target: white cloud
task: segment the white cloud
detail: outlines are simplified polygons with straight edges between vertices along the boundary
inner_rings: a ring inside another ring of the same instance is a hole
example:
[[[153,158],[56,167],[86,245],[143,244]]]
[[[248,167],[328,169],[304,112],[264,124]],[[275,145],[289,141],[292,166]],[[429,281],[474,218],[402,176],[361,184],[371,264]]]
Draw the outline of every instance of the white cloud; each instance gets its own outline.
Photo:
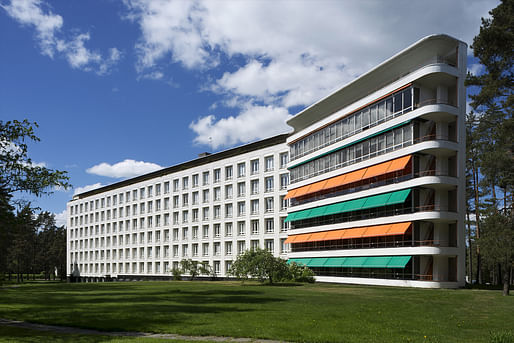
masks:
[[[55,218],[56,226],[60,227],[61,226],[66,226],[67,222],[66,221],[67,212],[68,211],[64,210],[60,213],[54,213]]]
[[[38,0],[10,0],[10,3],[5,5],[1,4],[0,5],[7,13],[10,16],[22,25],[34,27],[36,34],[36,38],[43,54],[52,58],[57,54],[65,58],[72,68],[88,71],[93,71],[101,75],[108,73],[114,64],[121,58],[121,54],[119,50],[115,48],[111,48],[105,57],[100,54],[85,47],[85,43],[90,39],[90,33],[80,33],[69,39],[65,38],[61,38],[64,34],[62,33],[63,21],[62,16],[53,13],[50,9],[44,10],[43,7],[48,7],[45,2]]]
[[[87,169],[86,172],[92,174],[116,178],[132,177],[152,172],[164,168],[157,164],[148,162],[140,161],[136,161],[131,159],[127,159],[123,161],[113,164],[112,165],[104,162]]]
[[[479,30],[480,18],[488,16],[488,11],[498,5],[498,0],[453,0],[415,1],[401,0],[393,3],[377,0],[361,1],[207,1],[124,0],[129,18],[139,25],[142,34],[136,46],[139,54],[138,71],[143,73],[170,62],[181,63],[184,67],[202,70],[215,70],[222,58],[229,59],[231,69],[216,79],[209,75],[206,88],[226,97],[225,105],[232,103],[242,111],[240,115],[215,121],[212,116],[206,116],[189,125],[198,135],[195,142],[219,146],[253,139],[255,134],[245,137],[236,132],[222,132],[221,128],[231,123],[238,123],[237,127],[265,126],[269,116],[250,118],[247,105],[281,112],[283,120],[288,117],[285,113],[293,106],[308,105],[348,82],[426,35],[443,32],[464,40],[469,44]],[[219,135],[227,135],[223,140]]]
[[[72,195],[76,195],[79,194],[103,187],[104,185],[100,183],[94,183],[96,184],[87,185],[82,187],[78,187],[74,189],[74,194]]]
[[[233,145],[267,137],[287,132],[291,129],[284,122],[291,117],[286,109],[280,107],[266,106],[247,105],[241,114],[235,117],[222,118],[216,121],[216,119],[213,115],[205,116],[190,124],[190,128],[196,133],[195,143],[208,145],[215,149],[227,145]]]
[[[481,64],[480,63],[476,63],[468,66],[468,72],[469,72],[473,75],[479,76],[477,75],[479,75],[483,72],[485,67]]]

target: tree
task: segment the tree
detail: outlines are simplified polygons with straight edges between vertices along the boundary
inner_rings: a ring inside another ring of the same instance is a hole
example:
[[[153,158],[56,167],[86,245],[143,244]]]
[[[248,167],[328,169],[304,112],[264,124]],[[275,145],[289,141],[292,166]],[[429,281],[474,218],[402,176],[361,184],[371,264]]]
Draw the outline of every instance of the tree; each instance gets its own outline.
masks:
[[[28,156],[28,142],[36,142],[40,139],[33,133],[38,123],[32,123],[27,120],[19,121],[15,120],[5,122],[0,120],[0,275],[4,275],[9,266],[20,272],[27,265],[20,254],[24,246],[28,252],[34,251],[36,242],[32,241],[22,241],[28,227],[34,228],[32,215],[33,211],[25,204],[13,201],[13,195],[17,192],[24,192],[38,196],[51,193],[55,187],[69,188],[70,185],[65,171],[53,170],[33,163]],[[17,215],[13,213],[16,203],[20,209]]]
[[[245,252],[238,256],[232,265],[228,273],[233,276],[245,280],[249,277],[257,279],[261,282],[267,279],[271,285],[275,281],[279,281],[290,278],[289,269],[285,260],[278,257],[274,257],[269,251],[257,248],[245,251]]]
[[[472,86],[478,91],[471,95],[471,106],[475,114],[470,134],[473,138],[473,143],[478,155],[473,157],[473,182],[475,199],[478,199],[479,194],[478,185],[483,199],[487,199],[487,203],[475,202],[477,249],[477,278],[481,281],[480,259],[482,255],[498,280],[503,280],[505,296],[509,294],[509,283],[514,257],[512,239],[514,227],[514,125],[513,110],[514,96],[513,92],[514,34],[514,0],[503,0],[500,5],[490,12],[491,18],[483,19],[479,34],[474,38],[472,46],[475,56],[484,67],[484,71],[478,75],[467,74],[466,86]]]
[[[211,273],[210,265],[208,263],[204,262],[197,261],[190,259],[184,259],[180,261],[180,266],[183,273],[186,273],[190,275],[192,281],[193,280],[199,275],[202,274],[206,275],[210,275]]]

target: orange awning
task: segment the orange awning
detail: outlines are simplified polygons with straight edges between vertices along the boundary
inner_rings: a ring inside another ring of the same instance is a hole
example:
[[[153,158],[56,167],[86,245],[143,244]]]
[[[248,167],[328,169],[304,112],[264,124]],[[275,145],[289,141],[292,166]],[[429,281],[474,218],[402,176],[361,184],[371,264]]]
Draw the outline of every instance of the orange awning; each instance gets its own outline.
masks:
[[[289,236],[285,243],[299,243],[345,239],[351,239],[369,237],[376,237],[398,235],[405,234],[412,224],[411,222],[403,222],[401,223],[388,224],[365,227],[327,231]]]
[[[398,171],[405,169],[410,160],[412,156],[413,155],[409,155],[393,160],[387,171],[387,173]]]
[[[386,161],[388,162],[381,163],[367,168],[367,170],[363,177],[363,179],[365,179],[386,174],[388,169],[393,161]]]
[[[398,235],[405,234],[406,231],[410,228],[412,223],[410,222],[405,222],[401,223],[398,223],[392,224],[390,229],[387,234],[390,235]]]
[[[284,198],[285,199],[287,199],[294,198],[298,190],[299,189],[294,189],[290,191],[288,191],[288,192]]]
[[[408,155],[403,157],[354,171],[307,185],[294,189],[288,192],[284,199],[296,198],[308,194],[314,193],[322,190],[326,190],[359,181],[369,178],[404,169],[410,161],[412,156]]]

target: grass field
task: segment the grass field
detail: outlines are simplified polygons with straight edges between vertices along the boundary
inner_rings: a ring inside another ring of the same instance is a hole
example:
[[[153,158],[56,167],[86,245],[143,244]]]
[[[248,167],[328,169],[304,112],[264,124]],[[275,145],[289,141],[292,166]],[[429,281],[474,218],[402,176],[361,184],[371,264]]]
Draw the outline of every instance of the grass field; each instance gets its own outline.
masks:
[[[157,282],[74,284],[31,284],[0,289],[0,317],[54,325],[61,325],[109,331],[130,331],[262,338],[306,342],[490,342],[491,333],[499,333],[514,329],[514,297],[502,297],[500,291],[472,290],[434,290],[318,284],[291,286],[265,286],[254,284],[242,285],[238,282]],[[113,342],[113,337],[103,339],[81,336],[76,342],[100,341]],[[6,327],[0,327],[0,340],[10,335]],[[68,342],[53,338],[49,341]],[[130,341],[121,338],[120,342]]]

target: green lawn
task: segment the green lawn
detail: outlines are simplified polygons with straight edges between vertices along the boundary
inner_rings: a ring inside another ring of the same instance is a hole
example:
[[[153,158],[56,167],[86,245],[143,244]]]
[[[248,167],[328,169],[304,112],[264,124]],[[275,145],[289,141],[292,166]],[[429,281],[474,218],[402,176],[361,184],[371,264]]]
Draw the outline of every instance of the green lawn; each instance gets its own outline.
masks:
[[[191,335],[208,335],[276,339],[303,342],[488,342],[492,333],[514,329],[514,297],[502,297],[500,291],[475,290],[429,290],[402,288],[374,287],[321,284],[294,286],[263,286],[255,284],[242,285],[238,282],[181,282],[100,283],[94,284],[32,284],[0,289],[0,317],[48,324],[61,325],[112,331],[137,331]]]

